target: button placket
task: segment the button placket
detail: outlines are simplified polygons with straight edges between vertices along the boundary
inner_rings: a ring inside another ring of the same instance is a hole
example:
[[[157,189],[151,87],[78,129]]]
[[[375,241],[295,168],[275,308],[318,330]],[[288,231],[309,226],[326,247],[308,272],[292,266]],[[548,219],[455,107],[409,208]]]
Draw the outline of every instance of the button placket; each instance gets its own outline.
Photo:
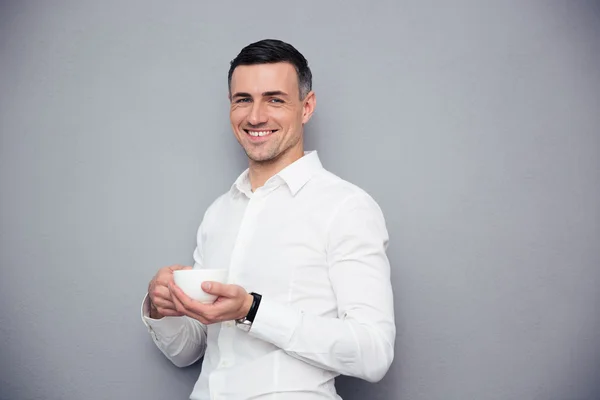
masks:
[[[248,246],[252,238],[252,234],[257,221],[258,216],[264,205],[264,194],[259,188],[250,199],[242,219],[234,247],[231,255],[229,271],[229,283],[236,283],[238,270],[243,267],[244,251]]]
[[[255,194],[250,199],[244,213],[232,252],[229,270],[229,284],[235,284],[237,280],[237,273],[242,266],[243,253],[252,237],[253,228],[256,224],[256,220],[264,202],[263,196]],[[221,328],[219,332],[218,342],[220,357],[218,368],[225,368],[232,365],[235,361],[234,349],[233,347],[236,330],[231,328],[235,326],[232,320],[221,323]]]
[[[217,370],[212,372],[209,378],[209,385],[210,395],[211,399],[218,399],[220,395],[218,394],[223,392],[226,385],[225,376],[219,371]]]

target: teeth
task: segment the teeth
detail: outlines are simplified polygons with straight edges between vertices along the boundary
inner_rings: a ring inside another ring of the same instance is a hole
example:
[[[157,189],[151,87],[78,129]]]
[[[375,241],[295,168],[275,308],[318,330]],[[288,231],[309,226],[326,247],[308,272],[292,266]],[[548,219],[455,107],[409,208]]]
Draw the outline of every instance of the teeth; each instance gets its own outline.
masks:
[[[249,134],[254,137],[260,137],[265,136],[273,132],[269,130],[270,131],[248,131]]]

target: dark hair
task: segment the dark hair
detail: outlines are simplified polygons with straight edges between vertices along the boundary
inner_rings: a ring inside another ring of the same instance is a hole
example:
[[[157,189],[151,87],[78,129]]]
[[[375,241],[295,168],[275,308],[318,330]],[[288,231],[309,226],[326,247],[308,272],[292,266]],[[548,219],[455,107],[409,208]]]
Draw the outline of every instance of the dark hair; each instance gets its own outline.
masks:
[[[229,91],[231,91],[231,81],[233,72],[237,66],[242,65],[268,64],[271,63],[286,62],[293,65],[297,73],[300,99],[304,99],[308,93],[312,90],[312,73],[304,56],[291,45],[282,41],[273,39],[266,39],[251,44],[243,48],[239,54],[231,61],[228,76],[228,83]]]

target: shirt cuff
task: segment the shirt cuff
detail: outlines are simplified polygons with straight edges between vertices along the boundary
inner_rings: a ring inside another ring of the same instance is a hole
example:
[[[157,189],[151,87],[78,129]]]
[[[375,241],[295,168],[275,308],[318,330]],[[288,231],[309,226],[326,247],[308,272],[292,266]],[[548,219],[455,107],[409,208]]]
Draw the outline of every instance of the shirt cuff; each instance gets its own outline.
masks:
[[[162,338],[167,339],[178,335],[185,326],[185,321],[183,317],[171,317],[167,316],[160,319],[154,319],[149,317],[150,311],[150,300],[147,293],[142,303],[141,312],[141,318],[151,335],[154,341],[158,341]]]
[[[249,333],[252,336],[262,340],[273,344],[282,349],[288,347],[296,329],[299,325],[302,318],[302,313],[287,304],[277,303],[263,296],[260,303],[258,310]]]

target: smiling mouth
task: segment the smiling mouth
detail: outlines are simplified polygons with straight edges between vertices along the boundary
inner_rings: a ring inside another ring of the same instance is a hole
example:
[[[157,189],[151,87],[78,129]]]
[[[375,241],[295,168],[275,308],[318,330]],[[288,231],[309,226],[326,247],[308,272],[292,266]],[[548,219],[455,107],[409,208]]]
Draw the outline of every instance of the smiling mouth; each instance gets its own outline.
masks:
[[[273,130],[252,130],[244,129],[244,130],[249,136],[256,137],[262,137],[270,135],[278,131],[277,129]]]

